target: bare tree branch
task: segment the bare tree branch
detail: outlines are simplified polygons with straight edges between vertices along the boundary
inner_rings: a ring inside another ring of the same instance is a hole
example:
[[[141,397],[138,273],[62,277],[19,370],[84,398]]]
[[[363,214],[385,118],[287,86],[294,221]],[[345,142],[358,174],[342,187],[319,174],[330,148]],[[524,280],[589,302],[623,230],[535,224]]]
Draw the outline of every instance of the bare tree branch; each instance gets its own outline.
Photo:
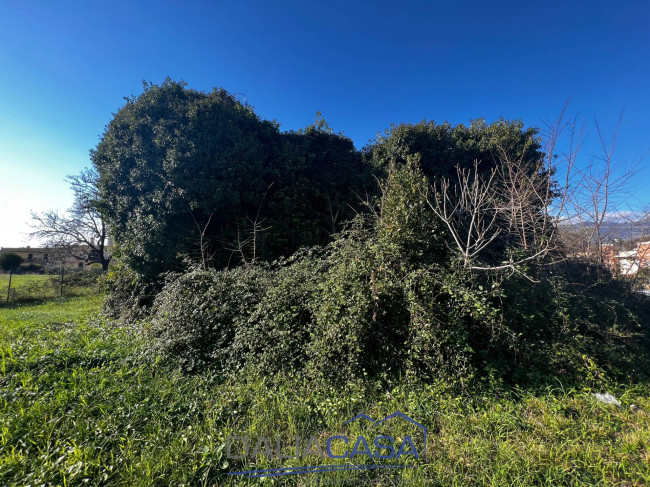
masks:
[[[101,215],[97,188],[98,174],[94,169],[84,169],[80,174],[66,177],[74,194],[74,204],[65,214],[60,214],[56,211],[48,211],[41,213],[32,212],[32,231],[29,237],[47,241],[58,249],[67,249],[68,254],[87,263],[98,262],[102,265],[102,270],[107,270],[111,257],[107,253],[107,241],[108,237],[106,224]]]

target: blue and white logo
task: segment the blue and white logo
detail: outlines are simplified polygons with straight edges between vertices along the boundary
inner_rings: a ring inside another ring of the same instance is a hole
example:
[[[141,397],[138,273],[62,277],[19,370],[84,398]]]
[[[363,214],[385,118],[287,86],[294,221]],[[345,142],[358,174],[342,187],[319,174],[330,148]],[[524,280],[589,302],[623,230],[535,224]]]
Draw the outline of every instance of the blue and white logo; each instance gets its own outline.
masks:
[[[367,421],[370,429],[385,429],[390,420],[400,418],[415,426],[421,434],[422,443],[418,433],[415,439],[410,435],[387,434],[349,436],[341,434],[328,436],[324,443],[314,435],[306,439],[297,437],[291,442],[283,441],[279,437],[271,441],[268,437],[260,436],[253,441],[246,436],[228,436],[227,441],[227,458],[254,462],[263,457],[269,460],[304,459],[315,457],[319,459],[345,460],[347,463],[328,464],[294,467],[281,467],[231,472],[227,475],[257,478],[342,471],[410,468],[415,466],[415,460],[426,458],[427,440],[427,429],[423,425],[404,414],[398,411],[376,421],[367,415],[362,413],[343,423],[342,427],[358,421]],[[397,463],[384,461],[396,459]]]

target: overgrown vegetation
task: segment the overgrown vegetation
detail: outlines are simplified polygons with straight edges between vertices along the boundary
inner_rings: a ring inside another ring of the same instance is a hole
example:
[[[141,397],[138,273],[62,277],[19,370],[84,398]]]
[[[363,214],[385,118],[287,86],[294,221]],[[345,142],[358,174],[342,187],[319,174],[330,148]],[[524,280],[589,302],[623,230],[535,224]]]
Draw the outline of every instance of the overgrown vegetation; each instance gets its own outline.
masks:
[[[536,392],[479,390],[463,394],[446,381],[415,385],[404,382],[387,388],[382,383],[368,380],[342,388],[288,374],[226,381],[206,371],[188,376],[172,364],[146,364],[141,360],[142,338],[137,329],[97,317],[98,297],[86,296],[0,309],[0,484],[5,485],[101,485],[130,486],[171,485],[183,486],[254,485],[258,480],[233,479],[225,473],[242,468],[242,463],[225,458],[226,435],[276,435],[289,438],[338,429],[341,422],[363,411],[377,417],[400,410],[426,424],[430,431],[427,463],[399,472],[345,472],[322,474],[325,485],[473,485],[585,485],[643,485],[650,482],[648,451],[650,443],[650,391],[647,386],[607,386],[622,401],[622,408],[600,404],[590,394],[590,388],[550,387]],[[266,480],[271,485],[310,485],[318,479],[314,475]],[[285,460],[282,465],[308,465],[304,460]]]
[[[431,430],[430,457],[412,470],[327,473],[326,485],[444,485],[619,484],[642,485],[649,481],[650,302],[593,259],[571,254],[556,235],[567,193],[556,180],[556,159],[532,130],[518,122],[472,123],[469,127],[429,122],[395,126],[359,153],[345,136],[334,134],[321,117],[303,131],[284,133],[223,90],[201,93],[169,80],[160,86],[148,85],[116,114],[92,156],[98,174],[92,207],[107,223],[116,243],[117,262],[102,279],[107,291],[100,316],[91,313],[96,297],[62,299],[0,309],[2,355],[0,441],[0,482],[36,485],[227,485],[248,482],[226,474],[252,464],[225,458],[224,443],[228,435],[308,436],[334,430],[361,411],[378,418],[398,410],[416,417]],[[591,391],[612,391],[622,402],[621,408],[597,402]],[[266,479],[274,485],[307,485],[308,477]],[[270,459],[259,459],[254,468],[277,467]],[[301,466],[308,460],[284,460],[281,465]]]
[[[556,231],[568,195],[556,180],[556,139],[541,141],[537,130],[504,119],[489,125],[479,120],[466,127],[430,122],[392,127],[356,156],[347,139],[333,134],[322,118],[300,133],[280,134],[276,126],[263,121],[223,90],[200,94],[168,79],[162,86],[149,85],[114,117],[92,158],[99,172],[100,201],[115,232],[122,263],[108,277],[110,292],[103,309],[111,316],[139,320],[148,338],[150,357],[179,358],[187,370],[209,369],[224,377],[240,371],[262,375],[284,372],[346,384],[370,377],[390,384],[402,377],[426,381],[442,379],[463,383],[539,385],[557,380],[581,385],[604,377],[643,380],[648,372],[648,301],[583,260],[568,258]],[[302,238],[321,225],[330,217],[331,229],[317,238]],[[356,195],[356,214],[338,211],[352,204],[351,195]],[[336,207],[323,207],[322,195],[336,199]],[[174,224],[193,220],[193,229]],[[554,138],[561,130],[560,121],[551,130]],[[360,202],[359,189],[368,192]]]
[[[650,312],[646,297],[633,294],[621,283],[595,281],[581,263],[532,268],[523,273],[477,275],[453,261],[443,241],[444,231],[425,201],[426,180],[414,162],[391,170],[374,213],[356,218],[330,245],[298,253],[291,259],[266,266],[220,270],[194,268],[187,273],[171,274],[153,304],[150,323],[144,326],[154,350],[168,357],[181,357],[191,370],[202,364],[225,376],[241,369],[263,375],[293,371],[314,378],[326,378],[342,384],[369,377],[391,383],[404,376],[423,380],[444,379],[465,384],[477,379],[499,387],[505,384],[536,385],[548,383],[594,384],[605,378],[643,380],[650,371],[650,349],[647,335]]]

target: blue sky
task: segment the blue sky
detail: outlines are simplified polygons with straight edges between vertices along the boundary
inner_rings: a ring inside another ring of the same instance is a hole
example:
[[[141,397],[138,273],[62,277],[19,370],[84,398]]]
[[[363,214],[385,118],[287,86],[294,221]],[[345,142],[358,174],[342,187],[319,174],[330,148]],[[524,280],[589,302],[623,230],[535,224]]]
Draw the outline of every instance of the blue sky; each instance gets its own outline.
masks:
[[[219,85],[246,98],[260,116],[280,122],[282,130],[296,129],[312,123],[319,109],[333,129],[351,137],[359,149],[392,123],[432,120],[467,124],[471,118],[519,118],[532,127],[555,118],[570,97],[569,113],[585,119],[587,139],[583,149],[583,161],[599,150],[592,117],[597,116],[604,134],[610,137],[620,113],[625,110],[615,151],[619,159],[637,159],[650,149],[650,3],[646,1],[536,2],[338,2],[213,1],[209,2],[67,2],[3,0],[0,4],[0,246],[22,245],[30,210],[65,209],[72,201],[64,177],[89,165],[88,151],[96,145],[106,124],[128,95],[141,93],[143,80],[161,83],[166,76],[185,80],[191,88],[207,90]],[[637,176],[630,204],[650,202],[650,171],[646,157]]]

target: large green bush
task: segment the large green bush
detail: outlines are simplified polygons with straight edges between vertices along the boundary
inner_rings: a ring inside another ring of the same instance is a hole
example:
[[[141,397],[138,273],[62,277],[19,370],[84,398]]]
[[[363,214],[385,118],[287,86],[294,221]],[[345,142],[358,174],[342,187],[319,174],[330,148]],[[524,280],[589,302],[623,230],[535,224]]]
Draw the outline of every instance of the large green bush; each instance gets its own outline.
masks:
[[[189,369],[210,365],[223,373],[270,374],[294,371],[340,384],[371,377],[387,381],[405,375],[421,380],[452,379],[463,385],[469,380],[484,380],[500,384],[544,383],[559,377],[564,381],[600,381],[629,374],[640,378],[649,373],[648,325],[650,321],[649,302],[613,280],[597,281],[598,274],[581,268],[579,263],[563,266],[530,262],[526,268],[479,272],[464,267],[451,250],[446,227],[436,218],[425,198],[428,181],[414,156],[404,164],[391,164],[375,201],[369,203],[370,212],[356,216],[327,246],[300,250],[290,258],[266,264],[218,270],[192,267],[185,272],[169,274],[153,305],[147,329],[152,350]],[[132,303],[135,296],[147,296],[138,275],[123,268],[116,281],[126,303]]]
[[[154,281],[161,273],[183,270],[183,256],[201,257],[216,268],[258,260],[269,261],[282,256],[288,256],[302,246],[322,245],[353,214],[352,207],[358,202],[357,193],[363,193],[367,169],[350,139],[334,133],[321,118],[312,126],[298,132],[280,133],[277,123],[260,119],[251,107],[241,103],[223,88],[208,93],[187,89],[184,83],[168,80],[160,85],[147,84],[141,96],[129,98],[109,123],[96,149],[92,151],[92,161],[99,175],[98,185],[102,214],[106,217],[121,260],[135,271]]]
[[[104,274],[101,278],[102,283],[108,292],[102,304],[102,312],[106,315],[113,318],[119,318],[125,321],[136,321],[146,316],[150,311],[158,286],[156,282],[147,279],[123,263],[117,261],[110,269],[108,273]]]
[[[268,374],[283,371],[297,370],[309,361],[308,349],[315,322],[313,311],[314,301],[319,298],[318,287],[322,274],[329,264],[323,258],[324,250],[318,247],[299,252],[289,260],[276,262],[273,269],[269,271],[269,278],[266,286],[258,301],[244,320],[240,320],[230,351],[229,370],[253,369]]]
[[[179,356],[186,365],[211,364],[229,371],[243,369],[266,373],[282,370],[301,370],[336,381],[356,380],[367,375],[388,377],[407,372],[423,377],[471,373],[471,330],[488,324],[490,310],[483,292],[471,291],[459,276],[442,243],[442,227],[430,216],[419,191],[427,183],[414,163],[394,170],[382,191],[380,205],[372,216],[360,216],[326,248],[300,252],[291,259],[263,269],[197,270],[169,277],[165,286],[156,299],[150,331],[155,349],[172,356]]]

